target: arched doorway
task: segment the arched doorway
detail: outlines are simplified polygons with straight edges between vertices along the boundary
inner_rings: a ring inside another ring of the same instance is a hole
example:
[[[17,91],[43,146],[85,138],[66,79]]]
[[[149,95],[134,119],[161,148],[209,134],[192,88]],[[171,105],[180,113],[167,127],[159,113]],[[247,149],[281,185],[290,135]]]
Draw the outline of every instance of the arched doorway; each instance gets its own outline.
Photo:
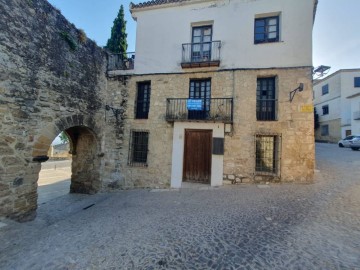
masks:
[[[74,193],[93,194],[97,192],[101,189],[100,169],[101,163],[101,158],[103,155],[100,150],[101,148],[100,140],[97,134],[99,131],[95,126],[92,120],[81,116],[76,115],[56,122],[55,126],[43,128],[40,135],[37,138],[34,143],[32,154],[33,164],[38,168],[37,172],[41,171],[39,164],[45,162],[49,159],[48,152],[51,143],[59,133],[64,132],[69,139],[70,147],[70,152],[72,157],[71,168],[71,180],[69,192]],[[36,205],[33,206],[36,210]]]
[[[100,160],[98,154],[98,141],[93,131],[86,127],[80,126],[76,126],[66,129],[65,132],[70,140],[70,149],[72,156],[71,182],[70,189],[70,193],[78,193],[93,194],[99,191],[101,187],[100,178]]]

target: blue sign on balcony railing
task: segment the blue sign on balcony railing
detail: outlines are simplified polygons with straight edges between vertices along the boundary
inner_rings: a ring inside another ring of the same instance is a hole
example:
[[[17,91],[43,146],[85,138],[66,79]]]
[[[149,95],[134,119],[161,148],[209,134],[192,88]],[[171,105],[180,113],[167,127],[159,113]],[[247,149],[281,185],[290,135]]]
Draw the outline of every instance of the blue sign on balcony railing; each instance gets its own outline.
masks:
[[[187,109],[190,110],[197,110],[199,111],[203,110],[204,104],[203,99],[188,99],[187,102]]]

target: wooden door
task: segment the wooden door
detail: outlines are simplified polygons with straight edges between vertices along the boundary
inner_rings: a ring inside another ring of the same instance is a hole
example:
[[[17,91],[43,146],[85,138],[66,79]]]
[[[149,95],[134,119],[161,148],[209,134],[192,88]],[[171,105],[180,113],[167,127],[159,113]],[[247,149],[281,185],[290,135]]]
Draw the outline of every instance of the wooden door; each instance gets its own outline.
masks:
[[[210,183],[211,175],[211,167],[212,145],[212,130],[185,130],[184,162],[183,171],[183,180],[189,182]]]

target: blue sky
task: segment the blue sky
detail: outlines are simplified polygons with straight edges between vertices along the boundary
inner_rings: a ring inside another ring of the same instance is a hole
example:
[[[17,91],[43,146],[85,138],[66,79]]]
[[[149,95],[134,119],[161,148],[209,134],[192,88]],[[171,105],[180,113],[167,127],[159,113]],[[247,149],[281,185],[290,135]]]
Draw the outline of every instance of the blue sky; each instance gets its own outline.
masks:
[[[314,67],[322,64],[332,66],[330,74],[341,68],[360,68],[360,36],[357,31],[360,25],[360,18],[359,14],[360,6],[360,0],[319,0],[319,4],[314,28],[313,41],[313,45]],[[129,7],[130,1],[125,0],[47,0],[52,4],[59,9],[66,18],[77,26],[85,31],[88,37],[96,41],[98,45],[104,46],[110,35],[111,28],[114,20],[122,3],[124,6],[127,23],[128,43],[129,44],[128,51],[135,51],[136,22],[133,21],[129,12]],[[138,3],[143,1],[134,0],[133,2]]]

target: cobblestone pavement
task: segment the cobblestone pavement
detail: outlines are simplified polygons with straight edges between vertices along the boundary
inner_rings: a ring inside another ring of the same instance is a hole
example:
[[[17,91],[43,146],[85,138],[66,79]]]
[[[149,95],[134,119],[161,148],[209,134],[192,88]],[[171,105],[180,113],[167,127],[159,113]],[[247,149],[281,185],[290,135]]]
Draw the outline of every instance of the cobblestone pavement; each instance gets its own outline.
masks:
[[[314,184],[275,184],[265,188],[254,185],[238,185],[206,190],[188,189],[176,191],[150,192],[146,190],[127,191],[89,196],[69,194],[55,199],[39,206],[38,217],[35,221],[21,224],[5,220],[1,222],[9,225],[0,228],[0,269],[360,269],[360,151],[352,151],[348,149],[340,149],[331,144],[317,144],[317,167],[320,171]]]

